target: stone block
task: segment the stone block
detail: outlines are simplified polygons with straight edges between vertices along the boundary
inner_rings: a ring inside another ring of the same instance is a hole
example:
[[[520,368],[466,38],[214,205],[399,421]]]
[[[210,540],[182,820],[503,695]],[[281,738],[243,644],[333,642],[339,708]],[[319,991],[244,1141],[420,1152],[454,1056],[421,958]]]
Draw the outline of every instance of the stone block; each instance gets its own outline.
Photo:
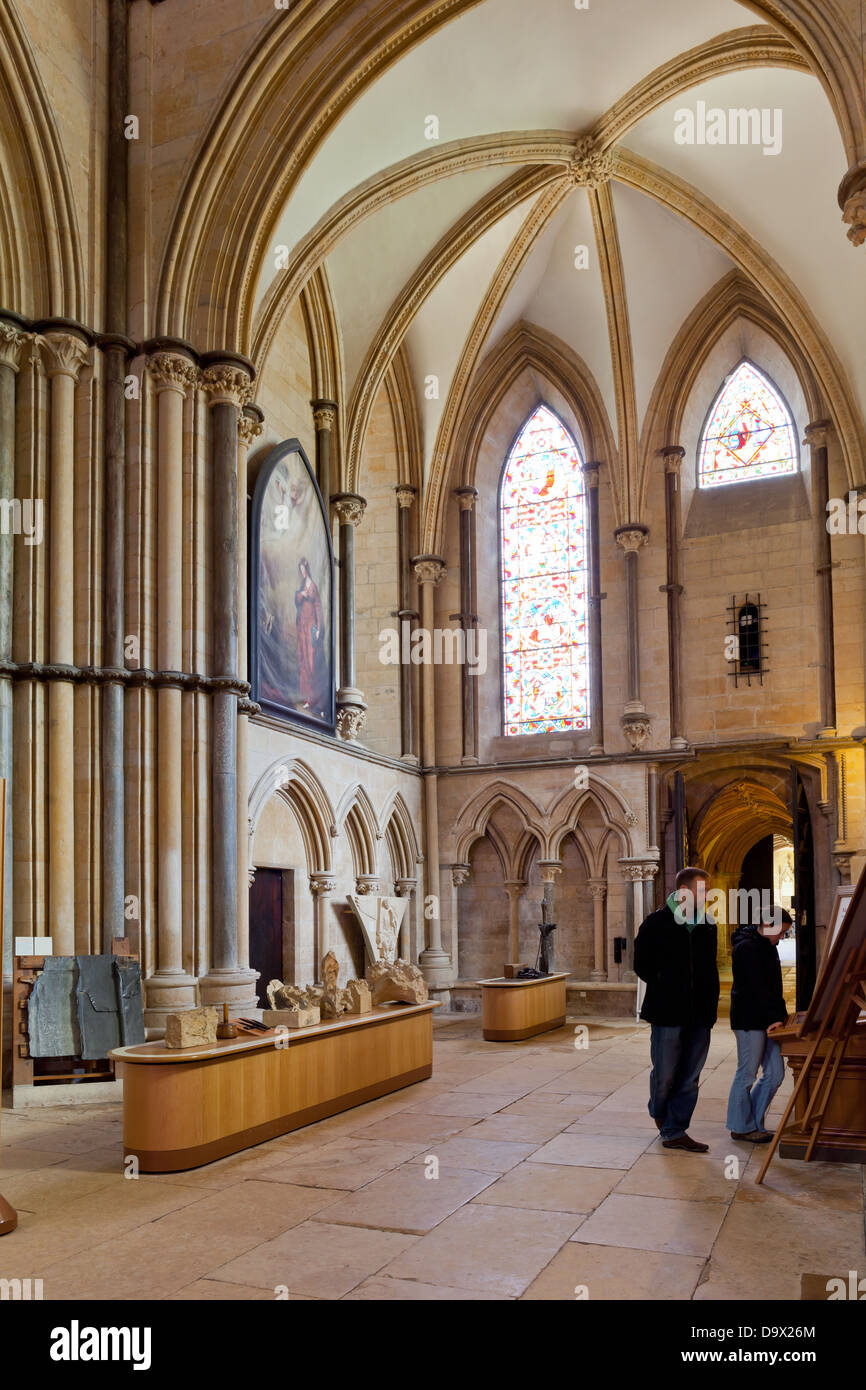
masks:
[[[370,1011],[372,1007],[372,993],[369,986],[365,980],[353,979],[348,981],[343,992],[346,1012],[350,1014],[362,1014]]]
[[[321,1012],[319,1007],[315,1006],[306,1007],[262,1010],[262,1022],[270,1028],[285,1027],[293,1029],[306,1027],[317,1024],[321,1021]]]
[[[202,1007],[181,1012],[177,1014],[168,1014],[166,1018],[165,1037],[165,1046],[169,1049],[181,1049],[215,1043],[217,1038],[218,1010],[213,1007]]]

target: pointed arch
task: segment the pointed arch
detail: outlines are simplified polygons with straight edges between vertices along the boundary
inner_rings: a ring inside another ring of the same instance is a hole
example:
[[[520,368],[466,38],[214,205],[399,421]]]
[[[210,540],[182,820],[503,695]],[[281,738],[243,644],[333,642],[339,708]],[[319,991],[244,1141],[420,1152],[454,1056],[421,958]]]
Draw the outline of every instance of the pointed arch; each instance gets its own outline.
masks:
[[[355,783],[345,789],[337,808],[336,823],[338,830],[344,829],[351,847],[355,873],[367,875],[377,872],[378,842],[382,837],[377,816],[369,795],[361,783]]]
[[[774,381],[748,358],[743,358],[725,379],[710,407],[700,435],[697,462],[697,485],[703,488],[733,484],[763,477],[789,475],[799,471],[799,457],[795,425],[791,411]]]
[[[620,791],[602,778],[591,775],[589,787],[580,789],[572,785],[555,798],[548,809],[548,818],[551,825],[550,858],[559,858],[563,839],[579,826],[582,811],[588,805],[593,805],[598,811],[605,829],[601,847],[613,836],[620,847],[620,856],[630,858],[635,852],[632,829],[637,823],[637,818]],[[602,865],[604,857],[600,848],[594,857]]]
[[[401,793],[393,789],[381,814],[381,823],[385,828],[385,837],[389,852],[394,880],[416,878],[418,874],[418,867],[420,852],[414,823]]]
[[[587,585],[588,563],[586,492],[579,448],[562,420],[542,403],[526,419],[503,464],[499,492],[503,726],[505,736],[588,729],[590,713],[589,630]]]
[[[544,815],[529,795],[521,789],[503,780],[498,780],[489,786],[481,789],[463,807],[456,818],[453,831],[457,861],[461,863],[468,862],[469,852],[476,841],[484,837],[497,807],[506,806],[516,815],[523,831],[529,833],[537,842],[542,857],[546,857],[547,835]]]
[[[312,874],[332,871],[332,841],[337,831],[334,813],[327,793],[312,769],[299,758],[274,760],[261,774],[251,790],[248,801],[248,819],[251,848],[261,815],[270,799],[276,795],[286,802],[292,810],[299,826],[304,844],[308,872]]]

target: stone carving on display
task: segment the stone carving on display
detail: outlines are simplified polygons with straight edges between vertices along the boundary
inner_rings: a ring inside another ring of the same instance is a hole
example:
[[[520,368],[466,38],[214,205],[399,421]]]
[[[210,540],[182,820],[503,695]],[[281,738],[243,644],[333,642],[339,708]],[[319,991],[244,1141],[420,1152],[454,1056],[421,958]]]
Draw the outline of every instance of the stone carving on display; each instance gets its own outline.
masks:
[[[165,1027],[165,1045],[167,1049],[181,1049],[212,1044],[217,1042],[218,1010],[213,1007],[203,1007],[167,1015]]]
[[[419,968],[401,959],[391,962],[377,961],[372,964],[366,974],[372,989],[373,1004],[378,1005],[389,1002],[400,1002],[412,1004],[426,1003],[428,996],[427,985]]]
[[[323,985],[291,986],[275,979],[267,986],[267,997],[271,1008],[263,1011],[262,1021],[269,1026],[303,1027],[318,1023],[323,1019],[337,1018],[344,1014],[362,1014],[370,1011],[372,1004],[371,990],[366,981],[361,979],[350,979],[345,988],[338,987],[339,963],[334,953],[330,950],[322,960],[321,969]]]
[[[406,897],[348,894],[347,899],[361,927],[369,960],[372,964],[380,961],[391,962],[396,960],[400,932],[408,901]]]

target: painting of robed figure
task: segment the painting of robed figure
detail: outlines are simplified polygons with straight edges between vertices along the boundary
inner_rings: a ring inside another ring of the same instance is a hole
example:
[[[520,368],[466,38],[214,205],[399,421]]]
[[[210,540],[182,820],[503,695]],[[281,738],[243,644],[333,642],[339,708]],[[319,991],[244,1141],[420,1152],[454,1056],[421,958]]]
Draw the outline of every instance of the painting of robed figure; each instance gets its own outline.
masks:
[[[333,552],[323,502],[313,472],[298,440],[290,440],[279,446],[264,460],[257,478],[251,503],[250,588],[250,672],[253,698],[269,712],[334,730]]]

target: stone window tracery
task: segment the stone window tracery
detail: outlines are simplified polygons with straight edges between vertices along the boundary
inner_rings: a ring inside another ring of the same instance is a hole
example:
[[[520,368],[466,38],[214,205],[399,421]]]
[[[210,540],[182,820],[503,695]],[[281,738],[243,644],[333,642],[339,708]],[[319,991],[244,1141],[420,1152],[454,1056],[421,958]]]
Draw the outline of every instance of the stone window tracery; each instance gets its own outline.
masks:
[[[743,360],[727,378],[712,406],[702,433],[698,451],[698,483],[701,488],[721,486],[762,478],[797,473],[798,456],[794,423],[786,403],[773,383],[748,360]]]

